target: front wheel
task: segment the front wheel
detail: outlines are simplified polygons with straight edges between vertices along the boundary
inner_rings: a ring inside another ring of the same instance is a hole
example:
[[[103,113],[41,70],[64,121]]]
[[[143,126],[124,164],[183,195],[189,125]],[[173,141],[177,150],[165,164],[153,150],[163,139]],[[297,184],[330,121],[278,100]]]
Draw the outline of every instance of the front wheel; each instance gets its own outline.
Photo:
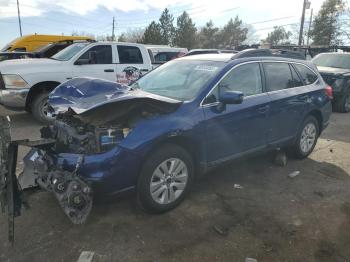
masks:
[[[139,178],[137,188],[137,193],[138,201],[143,209],[152,213],[163,213],[176,207],[185,197],[192,183],[194,176],[194,171],[193,162],[191,157],[186,150],[176,145],[165,145],[157,150],[146,160]]]
[[[45,92],[40,94],[35,97],[32,103],[31,110],[34,117],[39,121],[43,123],[49,123],[53,121],[55,119],[54,118],[51,113],[50,107],[48,103],[48,99],[49,93]]]
[[[296,158],[302,159],[308,157],[306,156],[310,155],[316,145],[319,134],[319,126],[318,122],[316,118],[312,116],[308,116],[304,121],[298,133],[295,143],[291,149],[293,154]]]

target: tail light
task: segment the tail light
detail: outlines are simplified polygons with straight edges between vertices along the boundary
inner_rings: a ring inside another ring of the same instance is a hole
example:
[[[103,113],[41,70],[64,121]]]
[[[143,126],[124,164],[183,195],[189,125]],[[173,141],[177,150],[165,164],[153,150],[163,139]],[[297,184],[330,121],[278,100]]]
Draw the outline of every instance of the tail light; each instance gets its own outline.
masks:
[[[325,88],[325,92],[330,99],[333,99],[333,90],[331,86],[326,86]]]

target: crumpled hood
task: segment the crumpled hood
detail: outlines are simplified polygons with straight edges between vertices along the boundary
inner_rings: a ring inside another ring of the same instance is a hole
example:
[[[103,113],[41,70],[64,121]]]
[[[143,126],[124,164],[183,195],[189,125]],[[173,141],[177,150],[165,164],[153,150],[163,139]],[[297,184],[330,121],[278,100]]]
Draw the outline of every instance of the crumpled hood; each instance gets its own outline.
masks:
[[[350,74],[350,70],[348,69],[341,68],[327,67],[318,66],[317,68],[320,73],[322,74],[324,74],[322,73],[327,74],[342,75],[346,74]]]
[[[99,118],[103,121],[107,121],[108,115],[109,114],[111,118],[116,118],[120,115],[125,114],[137,106],[152,106],[164,111],[172,111],[178,107],[182,102],[177,100],[157,95],[143,91],[139,89],[133,89],[128,86],[124,86],[110,81],[100,79],[88,78],[75,78],[60,85],[50,94],[48,102],[54,110],[56,114],[69,111],[84,118],[96,119]]]

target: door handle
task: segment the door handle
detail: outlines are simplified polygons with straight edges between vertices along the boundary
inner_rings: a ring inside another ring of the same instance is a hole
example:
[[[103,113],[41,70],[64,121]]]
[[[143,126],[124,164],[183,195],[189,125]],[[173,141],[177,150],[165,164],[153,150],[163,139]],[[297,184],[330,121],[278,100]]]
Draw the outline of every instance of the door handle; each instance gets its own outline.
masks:
[[[144,72],[148,72],[150,70],[148,69],[142,69],[139,71]]]
[[[114,69],[104,69],[104,72],[114,72]]]
[[[268,105],[258,108],[258,110],[257,111],[262,114],[266,113],[269,109],[270,107]]]

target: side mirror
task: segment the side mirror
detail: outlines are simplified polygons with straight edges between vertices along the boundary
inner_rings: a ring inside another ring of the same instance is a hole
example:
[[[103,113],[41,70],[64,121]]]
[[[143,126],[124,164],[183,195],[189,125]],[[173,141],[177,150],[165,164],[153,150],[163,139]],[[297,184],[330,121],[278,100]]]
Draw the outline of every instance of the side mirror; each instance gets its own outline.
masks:
[[[242,92],[236,91],[224,91],[219,93],[219,102],[220,102],[225,105],[226,104],[241,104],[243,101],[244,95]]]
[[[87,59],[81,58],[80,58],[73,64],[78,65],[83,65],[92,64],[96,64],[97,60],[97,55],[96,51],[88,51],[88,57]]]

